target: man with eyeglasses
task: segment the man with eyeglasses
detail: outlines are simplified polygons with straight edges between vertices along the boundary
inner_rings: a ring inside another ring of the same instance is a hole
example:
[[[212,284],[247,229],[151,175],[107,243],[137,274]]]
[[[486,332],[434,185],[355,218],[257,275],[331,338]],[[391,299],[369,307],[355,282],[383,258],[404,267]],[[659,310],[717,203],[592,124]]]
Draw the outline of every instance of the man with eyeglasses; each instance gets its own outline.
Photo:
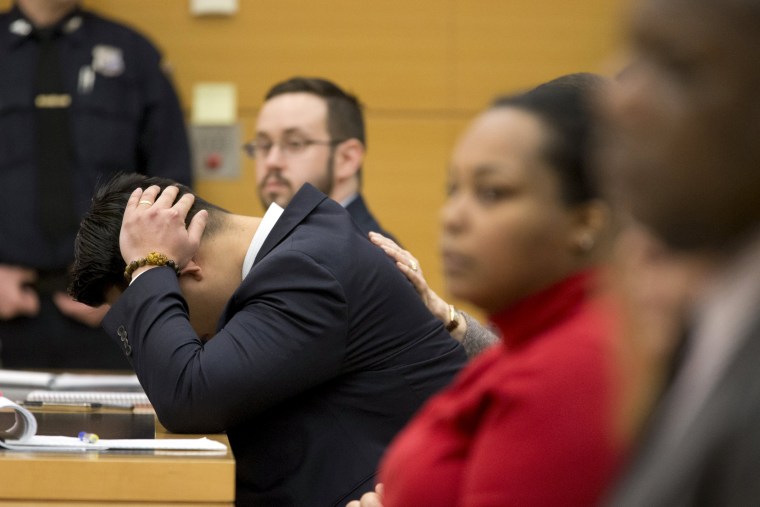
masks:
[[[358,226],[365,234],[372,231],[394,238],[387,231],[383,230],[368,208],[361,194],[361,170],[366,148],[363,114],[358,99],[328,80],[317,78],[294,77],[275,85],[267,92],[264,103],[258,117],[255,139],[244,146],[246,153],[256,161],[256,181],[260,199],[265,210],[274,202],[285,207],[303,184],[308,182],[345,207]]]

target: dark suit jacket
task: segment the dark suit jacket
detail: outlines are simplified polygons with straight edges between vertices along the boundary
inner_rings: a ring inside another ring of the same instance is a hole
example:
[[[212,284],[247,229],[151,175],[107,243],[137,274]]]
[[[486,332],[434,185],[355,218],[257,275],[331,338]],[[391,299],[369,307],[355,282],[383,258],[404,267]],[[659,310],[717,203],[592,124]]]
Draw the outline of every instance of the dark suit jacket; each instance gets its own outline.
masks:
[[[663,398],[663,403],[655,413],[634,459],[607,504],[617,507],[697,507],[747,507],[760,505],[760,352],[760,321],[757,321],[725,369],[719,382],[689,428],[686,438],[680,442],[667,441],[660,433],[668,392]]]
[[[398,240],[392,235],[381,227],[378,222],[369,210],[361,194],[358,194],[355,199],[346,206],[346,209],[361,230],[363,231],[365,235],[371,232],[377,232],[389,238],[398,243]]]
[[[218,334],[204,345],[189,325],[187,310],[172,269],[153,269],[143,274],[125,291],[104,320],[104,329],[130,353],[133,366],[162,423],[173,432],[227,432],[237,463],[237,500],[242,505],[339,506],[373,488],[375,468],[388,442],[428,397],[447,384],[465,362],[464,352],[423,305],[418,295],[388,257],[365,237],[342,207],[307,184],[297,193],[265,241],[250,272],[230,300],[221,319]]]

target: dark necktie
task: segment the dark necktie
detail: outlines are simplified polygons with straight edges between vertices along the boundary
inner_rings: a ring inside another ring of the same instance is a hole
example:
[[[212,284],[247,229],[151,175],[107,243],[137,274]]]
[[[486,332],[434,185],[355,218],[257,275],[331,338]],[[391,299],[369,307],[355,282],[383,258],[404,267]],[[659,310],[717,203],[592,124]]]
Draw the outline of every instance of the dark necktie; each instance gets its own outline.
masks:
[[[79,225],[74,203],[72,173],[73,157],[69,123],[69,108],[71,104],[71,96],[65,91],[56,43],[57,34],[52,29],[36,31],[36,35],[39,41],[39,52],[35,86],[36,128],[38,172],[38,204],[39,222],[43,233],[52,246],[73,234]]]

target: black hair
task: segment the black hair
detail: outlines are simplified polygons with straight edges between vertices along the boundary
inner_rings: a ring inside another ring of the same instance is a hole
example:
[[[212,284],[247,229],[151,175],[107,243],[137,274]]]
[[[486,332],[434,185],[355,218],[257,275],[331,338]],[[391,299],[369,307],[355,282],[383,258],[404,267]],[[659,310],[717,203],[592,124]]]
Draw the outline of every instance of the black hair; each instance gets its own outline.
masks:
[[[266,93],[265,100],[281,95],[291,93],[309,93],[317,96],[325,100],[327,107],[327,126],[330,137],[335,140],[358,139],[366,147],[365,128],[362,107],[356,96],[345,91],[333,82],[320,78],[297,76],[276,84]]]
[[[555,170],[559,177],[563,201],[568,205],[579,204],[598,197],[599,194],[591,175],[591,147],[594,125],[593,99],[605,82],[604,78],[591,73],[577,73],[560,77],[521,94],[499,97],[492,102],[491,109],[508,108],[517,108],[535,115],[541,119],[548,134],[543,149],[544,155],[551,168]]]
[[[117,175],[96,190],[90,209],[81,222],[75,241],[75,256],[68,292],[76,300],[92,306],[97,306],[104,303],[107,291],[113,287],[123,290],[128,285],[123,275],[126,265],[120,251],[119,240],[123,216],[128,199],[135,189],[157,185],[163,189],[172,185],[179,188],[177,199],[187,193],[192,193],[190,188],[165,178],[151,177],[136,173]],[[196,196],[195,200],[186,218],[187,224],[199,210],[206,209],[209,213],[209,219],[204,232],[204,238],[214,234],[222,227],[224,210]]]

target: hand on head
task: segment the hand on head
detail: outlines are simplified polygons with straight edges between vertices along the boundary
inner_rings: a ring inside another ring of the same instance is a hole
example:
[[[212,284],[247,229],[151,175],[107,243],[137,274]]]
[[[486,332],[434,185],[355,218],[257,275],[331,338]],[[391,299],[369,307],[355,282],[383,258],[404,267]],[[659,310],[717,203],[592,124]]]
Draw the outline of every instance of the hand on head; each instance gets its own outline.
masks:
[[[6,320],[21,316],[33,316],[38,313],[40,304],[38,295],[32,286],[37,281],[37,273],[33,270],[17,266],[0,264],[0,319]]]
[[[151,252],[158,252],[175,261],[180,268],[185,266],[198,250],[201,238],[207,222],[208,214],[205,210],[198,212],[192,219],[189,225],[185,228],[185,219],[195,199],[192,194],[186,194],[174,202],[180,190],[174,186],[167,186],[162,192],[158,186],[151,186],[144,190],[138,188],[131,194],[125,209],[119,240],[121,254],[127,264],[136,259],[143,258]],[[135,274],[151,267],[145,266],[135,271]]]

